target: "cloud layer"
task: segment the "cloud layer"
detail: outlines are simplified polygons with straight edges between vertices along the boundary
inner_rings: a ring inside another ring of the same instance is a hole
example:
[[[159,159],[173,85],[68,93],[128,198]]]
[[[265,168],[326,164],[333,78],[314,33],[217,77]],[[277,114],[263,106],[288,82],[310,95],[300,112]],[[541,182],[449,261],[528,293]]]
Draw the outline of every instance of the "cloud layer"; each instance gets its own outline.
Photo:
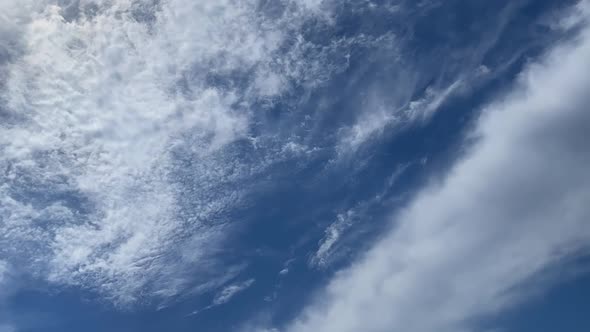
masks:
[[[349,66],[355,55],[364,62],[364,49],[375,48],[393,58],[397,48],[395,32],[332,36],[332,2],[319,0],[244,1],[172,0],[7,0],[0,3],[0,299],[8,276],[18,275],[59,286],[87,289],[122,306],[157,299],[164,306],[177,296],[215,290],[210,308],[227,302],[254,284],[254,279],[237,278],[247,265],[238,260],[221,261],[217,256],[227,249],[224,239],[231,230],[227,215],[246,201],[251,182],[268,168],[295,155],[305,159],[317,152],[310,137],[322,131],[320,140],[336,155],[357,151],[368,141],[394,127],[427,119],[449,98],[462,93],[491,72],[478,64],[492,45],[479,46],[470,66],[449,69],[449,73],[413,73],[413,68],[400,69],[395,93],[378,89],[360,98],[362,108],[324,133],[317,120],[325,120],[321,101],[316,111],[281,109],[287,113],[276,127],[264,123],[268,111],[300,90],[312,90]],[[291,331],[470,331],[467,321],[503,309],[521,295],[511,291],[567,257],[583,251],[590,238],[587,203],[590,199],[588,136],[590,120],[587,73],[590,68],[590,32],[584,28],[574,41],[563,43],[523,73],[513,92],[486,107],[471,136],[476,142],[443,180],[424,189],[396,219],[392,230],[352,268],[341,272],[286,330]],[[365,213],[347,208],[327,230],[309,264],[313,267],[327,267],[341,255],[350,230]],[[564,29],[587,23],[590,5],[583,1],[559,27]],[[347,3],[345,14],[386,9],[366,1]],[[385,8],[391,13],[416,14],[411,2]],[[491,32],[493,45],[505,23]],[[390,72],[406,66],[396,58]],[[329,35],[324,41],[316,30]],[[281,274],[289,273],[289,262]]]
[[[515,290],[530,290],[526,284],[534,283],[535,277],[570,256],[586,252],[590,238],[590,211],[586,203],[590,200],[590,152],[587,147],[590,130],[590,97],[587,92],[590,81],[590,30],[587,26],[588,2],[581,2],[576,9],[576,23],[585,26],[576,38],[558,45],[538,62],[530,65],[520,76],[512,92],[495,101],[485,108],[470,137],[475,143],[442,181],[432,184],[420,192],[407,208],[395,216],[395,226],[359,262],[336,276],[295,321],[284,330],[292,332],[315,331],[334,332],[361,331],[374,332],[397,331],[474,331],[473,321],[480,317],[497,312],[515,303],[524,295]]]
[[[194,270],[215,271],[214,263],[209,257],[223,237],[219,215],[240,200],[240,191],[224,186],[265,165],[228,168],[225,148],[248,135],[251,121],[261,101],[277,98],[292,84],[315,84],[321,65],[313,73],[301,58],[310,46],[305,40],[289,41],[307,20],[320,14],[321,1],[285,1],[261,8],[259,1],[98,1],[3,1],[0,34],[1,98],[0,155],[0,255],[34,276],[59,284],[93,289],[119,303],[132,303],[146,294],[165,297],[174,295],[188,286],[184,275]],[[188,170],[173,156],[181,151],[198,161],[198,165]],[[276,53],[291,48],[290,56],[276,60]],[[191,210],[184,209],[186,197],[191,197]]]

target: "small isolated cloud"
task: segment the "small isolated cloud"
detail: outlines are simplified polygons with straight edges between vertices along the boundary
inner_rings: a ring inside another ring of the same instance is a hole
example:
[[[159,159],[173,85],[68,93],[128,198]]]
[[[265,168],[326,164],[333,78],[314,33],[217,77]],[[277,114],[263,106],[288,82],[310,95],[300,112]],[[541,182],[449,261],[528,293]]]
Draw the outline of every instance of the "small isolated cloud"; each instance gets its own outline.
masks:
[[[323,331],[332,332],[440,331],[445,332],[472,330],[468,322],[483,315],[497,313],[523,298],[519,291],[544,270],[561,263],[563,259],[588,251],[590,241],[590,210],[587,205],[590,200],[590,151],[588,147],[590,128],[589,94],[590,78],[590,27],[585,27],[575,39],[556,46],[536,63],[532,64],[522,72],[512,92],[486,107],[472,134],[477,141],[441,182],[432,184],[420,192],[408,206],[396,216],[392,230],[352,267],[336,275],[326,288],[285,330],[291,332]],[[585,16],[590,3],[582,1],[578,7]],[[337,238],[338,231],[334,231],[327,239]]]
[[[237,294],[242,292],[253,285],[255,281],[254,279],[250,279],[245,281],[238,283],[230,285],[224,288],[217,294],[213,300],[212,305],[216,306],[224,304],[230,301]]]
[[[312,266],[320,268],[326,267],[332,260],[336,250],[338,249],[337,243],[340,239],[343,233],[349,229],[356,220],[354,215],[355,211],[350,209],[349,211],[337,215],[337,220],[331,224],[325,231],[325,235],[319,243],[319,248],[311,258],[310,263]]]
[[[233,298],[240,293],[244,291],[250,287],[255,283],[255,279],[250,279],[241,282],[232,284],[227,286],[223,288],[217,293],[215,295],[211,303],[207,306],[203,308],[196,310],[189,314],[189,316],[196,315],[213,308],[227,303]]]
[[[290,258],[292,259],[288,259],[283,265],[283,269],[279,271],[279,275],[284,276],[288,274],[290,272],[291,266],[295,261],[297,259],[293,258]]]

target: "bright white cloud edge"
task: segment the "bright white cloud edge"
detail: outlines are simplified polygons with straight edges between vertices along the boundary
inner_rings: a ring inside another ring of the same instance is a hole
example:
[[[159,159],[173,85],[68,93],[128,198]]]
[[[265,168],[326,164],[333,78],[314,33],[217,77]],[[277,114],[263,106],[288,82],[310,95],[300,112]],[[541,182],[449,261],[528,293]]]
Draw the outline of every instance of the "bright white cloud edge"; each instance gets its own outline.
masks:
[[[488,106],[479,120],[473,133],[478,140],[465,157],[460,160],[441,183],[432,184],[418,194],[411,204],[395,218],[395,227],[352,267],[338,274],[329,284],[285,330],[291,332],[320,331],[326,332],[447,331],[467,331],[478,330],[465,322],[493,313],[519,302],[528,283],[565,258],[586,251],[590,242],[590,211],[587,206],[590,196],[590,152],[587,147],[590,130],[590,96],[588,89],[590,82],[590,29],[586,27],[574,41],[558,45],[538,62],[527,67],[512,92]],[[581,2],[577,8],[577,19],[588,19],[589,2]]]

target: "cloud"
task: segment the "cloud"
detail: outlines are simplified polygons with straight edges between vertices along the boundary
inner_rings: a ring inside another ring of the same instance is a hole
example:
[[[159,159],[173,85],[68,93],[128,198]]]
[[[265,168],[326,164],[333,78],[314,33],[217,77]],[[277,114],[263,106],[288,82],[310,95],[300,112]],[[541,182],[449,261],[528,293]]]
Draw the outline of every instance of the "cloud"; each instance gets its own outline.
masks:
[[[235,296],[240,293],[247,289],[253,285],[255,281],[254,279],[250,279],[241,282],[232,284],[225,287],[218,292],[213,299],[211,304],[201,309],[196,310],[189,314],[189,316],[196,315],[202,312],[227,303]]]
[[[524,43],[512,43],[509,52],[514,56],[488,68],[485,64],[497,56],[496,52],[502,52],[503,43],[501,39],[508,27],[525,5],[527,1],[514,1],[500,6],[498,11],[480,20],[464,23],[470,26],[470,32],[449,29],[441,34],[449,38],[439,39],[447,41],[443,44],[436,43],[415,54],[415,47],[421,48],[421,40],[416,40],[402,32],[390,41],[385,41],[381,44],[391,48],[385,61],[381,62],[379,71],[388,72],[387,79],[383,79],[380,75],[376,75],[375,81],[362,96],[360,104],[355,112],[356,118],[350,126],[342,128],[338,145],[338,151],[341,156],[350,156],[372,142],[376,142],[384,135],[391,135],[409,128],[428,122],[436,112],[454,99],[469,95],[479,86],[504,72],[531,46]],[[422,24],[421,18],[436,17],[442,12],[442,2],[432,1],[401,1],[390,14],[412,31]],[[387,9],[383,4],[366,6],[363,2],[360,8],[383,11]],[[458,41],[467,39],[471,41],[464,44]],[[466,37],[476,32],[473,39]]]
[[[423,93],[417,95],[420,96],[412,100],[412,95],[416,94],[416,83],[420,79],[409,74],[401,75],[400,80],[404,83],[398,83],[394,86],[380,86],[370,91],[360,107],[357,118],[351,126],[343,128],[340,133],[341,138],[338,147],[339,154],[344,155],[358,151],[365,144],[377,139],[387,132],[399,130],[410,125],[423,123],[429,120],[441,106],[451,98],[469,91],[468,86],[477,84],[485,74],[485,67],[480,67],[472,72],[456,73],[459,77],[451,82],[437,84],[427,87]]]
[[[213,301],[213,305],[215,306],[224,304],[230,301],[234,296],[250,287],[254,283],[255,279],[250,279],[245,281],[227,286],[220,292],[216,295]]]
[[[302,37],[290,43],[306,20],[323,12],[321,1],[286,1],[273,17],[260,10],[257,1],[71,1],[52,2],[40,1],[2,1],[0,23],[0,71],[7,82],[1,82],[0,169],[0,256],[37,278],[60,285],[82,287],[95,291],[120,304],[174,296],[198,282],[206,284],[221,270],[213,258],[227,230],[223,223],[223,213],[239,203],[244,193],[231,185],[264,168],[264,163],[235,160],[228,146],[247,137],[259,101],[280,97],[293,83],[312,86],[331,71],[322,65],[324,49],[316,48]],[[276,56],[289,48],[288,57]],[[266,165],[280,156],[269,156]]]
[[[407,127],[428,122],[432,117],[446,102],[455,97],[459,97],[471,93],[474,87],[489,78],[490,69],[482,65],[475,68],[464,69],[465,72],[454,73],[457,77],[452,81],[439,83],[429,86],[413,100],[411,95],[415,94],[417,77],[404,77],[399,81],[407,81],[393,87],[388,87],[382,92],[383,86],[370,92],[359,111],[359,116],[351,126],[342,130],[338,150],[340,154],[345,155],[349,153],[358,151],[363,145],[379,138],[384,134],[402,130]]]
[[[291,332],[316,331],[333,332],[362,331],[373,332],[396,331],[470,331],[473,320],[484,315],[496,313],[518,302],[529,288],[534,286],[535,277],[573,255],[587,252],[590,241],[590,211],[586,203],[590,200],[590,152],[587,147],[590,130],[589,96],[586,89],[590,84],[590,30],[587,26],[575,39],[556,46],[539,61],[528,66],[521,74],[512,92],[486,107],[472,134],[476,142],[440,183],[434,183],[422,190],[408,206],[396,216],[395,226],[366,255],[350,268],[338,274],[304,311],[285,330]],[[589,2],[581,2],[578,8],[588,14]]]
[[[333,259],[337,249],[339,248],[336,244],[339,240],[343,232],[347,231],[353,224],[356,220],[354,210],[349,210],[344,213],[337,214],[337,220],[328,226],[325,231],[325,235],[319,243],[319,248],[311,258],[310,263],[312,266],[321,268],[327,266]]]
[[[398,166],[387,178],[381,191],[369,199],[358,203],[354,207],[336,215],[336,220],[327,227],[324,232],[324,237],[319,241],[317,251],[310,258],[308,263],[311,267],[318,268],[325,268],[344,258],[355,258],[350,253],[357,250],[355,243],[358,239],[358,236],[365,230],[364,226],[367,222],[371,209],[384,203],[384,198],[389,190],[396,185],[398,181],[413,164],[407,163]]]

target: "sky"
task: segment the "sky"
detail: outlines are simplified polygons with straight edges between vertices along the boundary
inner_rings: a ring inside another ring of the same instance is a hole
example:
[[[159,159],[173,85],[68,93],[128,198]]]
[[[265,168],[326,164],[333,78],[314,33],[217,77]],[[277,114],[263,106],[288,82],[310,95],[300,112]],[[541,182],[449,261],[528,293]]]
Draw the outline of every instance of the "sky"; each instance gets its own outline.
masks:
[[[550,331],[587,332],[590,326],[590,0],[553,0],[0,0],[0,332],[70,331],[273,332],[527,332]]]

